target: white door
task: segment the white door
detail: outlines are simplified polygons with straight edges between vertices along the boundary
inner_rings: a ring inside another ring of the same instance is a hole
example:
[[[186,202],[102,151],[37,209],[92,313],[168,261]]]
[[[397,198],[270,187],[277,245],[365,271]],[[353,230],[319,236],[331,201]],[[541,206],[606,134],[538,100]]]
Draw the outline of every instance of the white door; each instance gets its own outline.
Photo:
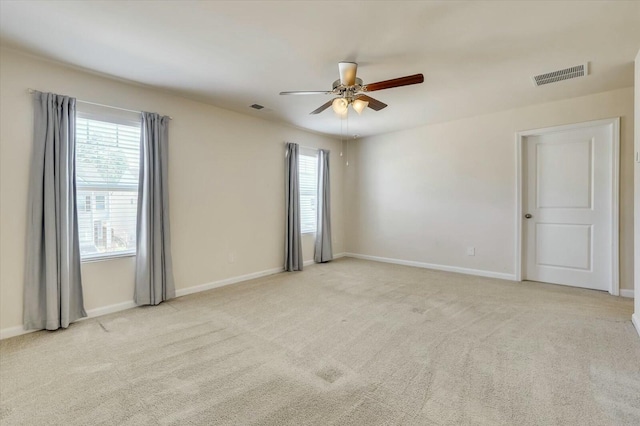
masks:
[[[613,247],[613,219],[614,205],[613,188],[615,167],[614,156],[613,123],[588,126],[582,125],[578,127],[530,135],[524,138],[523,151],[523,261],[524,279],[608,291],[612,289]]]

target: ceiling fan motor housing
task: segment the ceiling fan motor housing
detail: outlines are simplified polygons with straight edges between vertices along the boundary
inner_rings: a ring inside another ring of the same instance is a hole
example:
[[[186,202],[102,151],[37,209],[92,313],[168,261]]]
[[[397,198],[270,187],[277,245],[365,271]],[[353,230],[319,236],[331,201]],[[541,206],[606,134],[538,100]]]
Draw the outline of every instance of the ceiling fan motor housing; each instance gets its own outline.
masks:
[[[338,65],[339,69],[340,79],[342,85],[347,86],[351,86],[355,84],[356,80],[357,67],[357,63],[353,62],[340,62]]]
[[[332,86],[334,91],[335,90],[340,89],[340,88],[345,89],[349,87],[357,88],[361,88],[363,87],[363,83],[362,79],[358,78],[355,79],[355,84],[351,86],[347,86],[343,85],[342,84],[340,79],[334,81]]]

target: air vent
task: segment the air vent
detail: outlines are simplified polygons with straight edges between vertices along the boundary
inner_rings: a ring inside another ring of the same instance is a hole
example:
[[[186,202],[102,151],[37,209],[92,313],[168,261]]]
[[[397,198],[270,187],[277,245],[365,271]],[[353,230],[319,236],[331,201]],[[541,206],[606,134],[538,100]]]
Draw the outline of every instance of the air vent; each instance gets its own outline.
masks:
[[[558,82],[564,80],[576,78],[581,77],[588,75],[588,63],[574,66],[564,69],[546,73],[538,75],[532,77],[534,84],[537,86]]]
[[[258,104],[254,104],[250,106],[252,108],[258,110],[260,110],[264,108],[264,106]]]

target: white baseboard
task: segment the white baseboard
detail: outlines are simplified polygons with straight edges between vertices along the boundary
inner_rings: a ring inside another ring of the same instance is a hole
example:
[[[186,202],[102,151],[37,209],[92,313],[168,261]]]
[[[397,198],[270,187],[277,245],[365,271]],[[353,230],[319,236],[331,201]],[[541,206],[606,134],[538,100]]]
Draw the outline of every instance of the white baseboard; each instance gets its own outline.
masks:
[[[637,312],[632,315],[632,322],[634,325],[640,337],[640,313],[637,313]]]
[[[1,340],[21,335],[30,333],[39,330],[24,330],[23,326],[21,324],[20,326],[10,327],[2,329],[0,329],[0,340]]]
[[[180,297],[183,296],[229,285],[249,280],[283,272],[284,268],[280,267],[244,275],[229,278],[204,284],[176,290],[176,297]]]
[[[136,307],[135,301],[131,300],[132,301],[127,301],[119,303],[93,309],[87,310],[87,318],[92,318],[117,312],[129,309]]]
[[[361,259],[402,265],[442,271],[452,272],[485,277],[509,280],[515,281],[515,274],[504,273],[460,267],[427,263],[421,262],[373,256],[354,253],[345,253],[345,257],[351,257]]]
[[[632,289],[620,289],[619,291],[619,295],[622,297],[630,298],[634,298],[634,290]]]
[[[333,257],[334,260],[340,258],[345,257],[346,254],[343,251],[342,253],[334,254]],[[308,266],[313,264],[316,262],[312,259],[310,260],[308,260],[304,261],[303,266]]]

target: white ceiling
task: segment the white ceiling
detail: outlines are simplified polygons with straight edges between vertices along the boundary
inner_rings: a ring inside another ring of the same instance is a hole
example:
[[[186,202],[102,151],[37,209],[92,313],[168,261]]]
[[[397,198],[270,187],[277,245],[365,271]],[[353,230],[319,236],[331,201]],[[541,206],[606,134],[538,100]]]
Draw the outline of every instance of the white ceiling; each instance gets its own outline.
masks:
[[[313,117],[308,113],[331,98],[324,96],[278,96],[281,90],[327,90],[338,76],[337,61],[348,60],[359,62],[358,76],[368,83],[418,73],[425,74],[424,84],[375,92],[370,95],[390,105],[379,113],[367,108],[361,117],[353,113],[349,116],[349,134],[369,135],[569,97],[573,97],[633,85],[633,60],[640,46],[640,1],[474,2],[352,2],[289,1],[283,2],[91,1],[1,1],[0,6],[0,43],[62,62],[171,91],[218,106],[328,134],[341,135],[341,121],[330,109]],[[591,76],[540,87],[533,86],[530,76],[586,62],[591,62]],[[248,108],[255,102],[267,108],[259,112]]]

